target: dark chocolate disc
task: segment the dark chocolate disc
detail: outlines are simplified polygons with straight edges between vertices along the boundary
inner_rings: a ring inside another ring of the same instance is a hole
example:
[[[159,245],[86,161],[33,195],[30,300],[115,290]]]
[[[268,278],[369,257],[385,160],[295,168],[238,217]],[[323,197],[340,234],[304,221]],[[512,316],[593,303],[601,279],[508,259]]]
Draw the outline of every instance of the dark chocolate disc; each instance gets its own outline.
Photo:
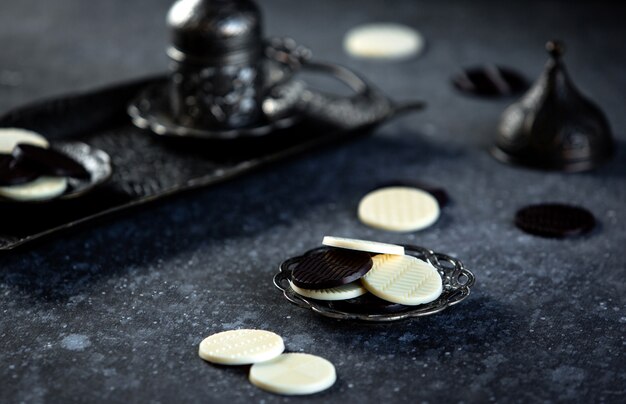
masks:
[[[341,249],[330,249],[317,253],[304,255],[292,272],[292,281],[296,286],[307,289],[322,289],[335,287],[350,283],[359,279],[371,269],[373,263],[368,253]]]
[[[515,217],[515,223],[517,227],[528,233],[541,236],[561,238],[570,236],[574,236],[586,233],[592,230],[595,225],[595,219],[592,213],[585,209],[580,207],[570,205],[555,203],[549,204],[541,204],[528,206],[518,211]]]
[[[13,156],[4,154],[0,154],[0,186],[7,186],[23,184],[34,180],[39,177],[38,172],[30,167],[20,163],[13,158]]]
[[[368,293],[356,298],[339,301],[332,301],[328,302],[328,306],[333,309],[349,313],[370,314],[379,314],[396,313],[408,309],[414,309],[411,307],[396,303],[388,302]]]
[[[476,66],[464,69],[463,71],[453,76],[452,83],[459,91],[473,95],[485,97],[502,97],[520,94],[527,90],[529,86],[527,80],[519,73],[512,69],[504,67],[491,65],[485,65],[481,66]]]
[[[12,153],[15,159],[22,163],[27,164],[37,170],[44,175],[67,177],[88,180],[90,179],[90,174],[82,165],[66,155],[53,149],[49,149],[27,144],[18,144],[14,149]]]
[[[408,187],[422,190],[432,195],[437,201],[441,209],[449,203],[450,199],[445,189],[439,187],[434,185],[419,181],[413,180],[398,180],[396,181],[390,181],[382,184],[378,186],[374,189],[372,191],[376,189],[389,187],[396,186]]]

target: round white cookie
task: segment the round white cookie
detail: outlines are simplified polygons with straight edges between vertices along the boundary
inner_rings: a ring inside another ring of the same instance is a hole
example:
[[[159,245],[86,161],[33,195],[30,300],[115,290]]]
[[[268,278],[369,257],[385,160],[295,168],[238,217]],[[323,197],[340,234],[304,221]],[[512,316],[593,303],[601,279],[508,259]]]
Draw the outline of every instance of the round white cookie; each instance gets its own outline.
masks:
[[[288,395],[301,395],[317,393],[331,387],[336,380],[336,372],[332,363],[325,359],[317,356],[301,353],[286,353],[270,361],[255,364],[250,368],[249,379],[252,384],[264,390],[274,393]]]
[[[5,154],[11,154],[16,145],[21,143],[38,146],[44,148],[49,148],[49,143],[45,138],[37,133],[29,130],[17,128],[0,128],[0,153]]]
[[[358,297],[368,292],[358,281],[332,288],[322,289],[304,289],[295,285],[290,281],[290,286],[294,292],[302,296],[319,300],[332,301],[345,300]]]
[[[199,356],[203,359],[210,362],[225,365],[243,365],[266,361],[274,358],[281,354],[284,350],[284,346],[283,339],[275,333],[263,330],[247,329],[240,329],[221,332],[212,335],[204,339],[199,346]]]
[[[67,188],[68,184],[67,178],[63,177],[45,177],[40,177],[33,181],[27,183],[0,187],[0,196],[17,201],[41,201],[55,198],[63,194]]]
[[[428,263],[412,256],[404,255],[379,255],[372,258],[373,264],[372,269],[360,280],[369,292],[382,299],[391,302],[410,306],[428,303],[437,299],[442,294],[442,279],[436,268]]]
[[[322,243],[323,245],[347,249],[380,254],[389,254],[404,255],[404,247],[397,245],[378,242],[365,240],[354,239],[328,236],[324,236]]]
[[[417,31],[407,26],[394,23],[374,23],[358,26],[353,28],[347,32],[344,38],[344,47],[347,53],[356,57],[382,59],[404,59],[416,56],[420,54],[424,47],[424,40],[421,34]]]
[[[401,232],[409,232],[423,229],[431,225],[439,218],[440,210],[437,200],[430,194],[421,190],[409,187],[394,186],[379,189],[369,193],[360,201],[358,209],[358,217],[366,225],[383,230]]]

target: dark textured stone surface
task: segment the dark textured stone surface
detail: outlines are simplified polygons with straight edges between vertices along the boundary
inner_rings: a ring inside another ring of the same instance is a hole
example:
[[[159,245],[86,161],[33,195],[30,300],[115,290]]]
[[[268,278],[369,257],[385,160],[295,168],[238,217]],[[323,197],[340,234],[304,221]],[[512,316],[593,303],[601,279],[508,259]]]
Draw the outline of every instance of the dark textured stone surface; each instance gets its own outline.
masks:
[[[241,327],[262,327],[283,335],[288,351],[304,351],[332,359],[340,376],[336,385],[310,401],[448,402],[539,401],[621,402],[625,399],[624,340],[626,325],[623,247],[626,243],[626,174],[625,131],[626,57],[622,8],[583,3],[525,2],[504,5],[458,2],[355,2],[270,0],[264,2],[268,34],[290,34],[313,48],[318,57],[351,65],[398,99],[420,96],[431,102],[425,113],[399,119],[379,129],[373,137],[277,166],[215,188],[186,194],[19,251],[0,256],[0,402],[187,402],[208,401],[255,402],[298,401],[264,393],[247,382],[246,368],[217,368],[197,358],[197,344],[212,332]],[[164,16],[170,1],[44,1],[22,0],[0,4],[0,111],[42,97],[163,71],[166,67]],[[322,318],[286,303],[270,283],[280,261],[318,245],[326,234],[423,245],[459,256],[478,277],[473,295],[440,315],[388,325],[344,323]],[[543,41],[558,36],[567,42],[569,71],[581,89],[605,109],[621,147],[614,161],[592,173],[573,175],[533,171],[501,165],[487,154],[504,101],[484,101],[456,95],[448,79],[462,65],[487,62],[512,64],[529,77],[537,76],[545,60]],[[359,198],[379,182],[418,178],[444,186],[454,202],[434,227],[411,235],[396,235],[367,228],[357,222],[355,211]],[[342,54],[341,35],[354,24],[376,20],[391,20],[414,24],[425,34],[430,48],[420,59],[400,63],[357,61]],[[525,235],[512,224],[515,211],[526,204],[549,201],[566,202],[590,208],[601,224],[591,235],[568,240],[553,240]]]

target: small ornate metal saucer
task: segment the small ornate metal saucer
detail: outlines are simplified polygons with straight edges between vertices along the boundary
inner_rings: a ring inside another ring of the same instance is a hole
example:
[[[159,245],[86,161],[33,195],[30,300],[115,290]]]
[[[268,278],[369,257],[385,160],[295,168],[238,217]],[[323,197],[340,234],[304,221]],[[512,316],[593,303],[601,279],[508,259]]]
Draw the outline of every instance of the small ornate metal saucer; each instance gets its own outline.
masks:
[[[65,154],[81,164],[90,173],[90,180],[82,180],[74,178],[68,178],[68,189],[59,197],[47,200],[37,201],[18,201],[0,197],[0,202],[5,203],[25,205],[26,204],[44,204],[52,201],[73,199],[85,195],[97,187],[105,183],[111,176],[113,171],[110,160],[110,156],[105,152],[99,149],[96,149],[84,143],[78,142],[54,142],[52,146],[55,149]]]
[[[255,125],[241,128],[208,128],[200,126],[182,124],[176,120],[170,109],[169,83],[165,80],[146,89],[129,105],[128,112],[134,124],[142,129],[149,129],[157,135],[176,137],[187,137],[207,139],[233,139],[237,138],[262,136],[277,130],[291,127],[301,119],[301,115],[295,110],[305,90],[303,82],[294,80],[272,89],[262,103],[263,119]],[[268,75],[281,75],[281,69],[275,62],[267,61]]]
[[[410,255],[430,263],[439,271],[443,281],[443,291],[439,298],[431,303],[414,306],[395,307],[387,312],[365,312],[355,305],[351,307],[351,303],[345,300],[346,304],[338,305],[334,302],[323,301],[307,298],[297,294],[290,288],[289,281],[293,270],[304,256],[328,247],[322,247],[311,250],[302,255],[284,261],[279,267],[279,271],[273,278],[274,285],[283,292],[284,297],[291,303],[324,316],[337,319],[352,320],[360,320],[370,322],[388,322],[439,313],[447,308],[464,300],[470,293],[470,289],[476,281],[473,273],[465,268],[462,262],[448,255],[437,253],[425,248],[411,245],[405,245],[405,254]]]

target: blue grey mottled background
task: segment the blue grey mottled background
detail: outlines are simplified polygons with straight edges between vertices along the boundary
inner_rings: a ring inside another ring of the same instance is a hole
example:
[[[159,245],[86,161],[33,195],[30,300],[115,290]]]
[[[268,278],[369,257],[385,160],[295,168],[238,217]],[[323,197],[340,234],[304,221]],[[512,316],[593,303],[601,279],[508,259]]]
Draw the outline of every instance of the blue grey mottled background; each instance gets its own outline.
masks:
[[[247,383],[247,368],[219,368],[197,358],[197,343],[212,332],[241,327],[267,328],[284,336],[288,350],[322,355],[335,363],[340,378],[333,388],[309,399],[320,402],[545,402],[550,401],[625,402],[626,375],[623,355],[626,326],[625,298],[626,192],[626,32],[624,7],[593,2],[335,1],[263,1],[268,35],[290,35],[312,48],[318,57],[355,67],[396,99],[423,98],[430,103],[427,111],[398,119],[380,128],[372,137],[271,168],[221,186],[184,195],[23,250],[0,256],[0,402],[251,402],[301,401],[267,394]],[[0,112],[39,98],[143,76],[166,69],[164,17],[170,1],[4,0],[0,7]],[[438,316],[386,325],[372,325],[328,320],[286,303],[270,282],[280,260],[318,245],[325,234],[419,244],[460,257],[479,279],[470,299]],[[509,63],[531,78],[538,75],[546,58],[542,43],[555,36],[567,41],[566,61],[577,84],[606,110],[622,149],[614,161],[595,172],[573,175],[532,171],[500,165],[486,153],[500,112],[511,100],[487,101],[458,96],[447,79],[463,65],[484,62]],[[356,220],[355,208],[361,195],[381,181],[415,178],[445,186],[454,200],[434,227],[408,236],[367,229]],[[398,63],[353,60],[342,52],[342,35],[355,24],[381,20],[402,22],[419,28],[428,39],[428,51],[419,59]],[[513,213],[524,204],[546,201],[572,202],[590,208],[601,223],[597,231],[583,238],[560,241],[527,236],[512,225]]]

